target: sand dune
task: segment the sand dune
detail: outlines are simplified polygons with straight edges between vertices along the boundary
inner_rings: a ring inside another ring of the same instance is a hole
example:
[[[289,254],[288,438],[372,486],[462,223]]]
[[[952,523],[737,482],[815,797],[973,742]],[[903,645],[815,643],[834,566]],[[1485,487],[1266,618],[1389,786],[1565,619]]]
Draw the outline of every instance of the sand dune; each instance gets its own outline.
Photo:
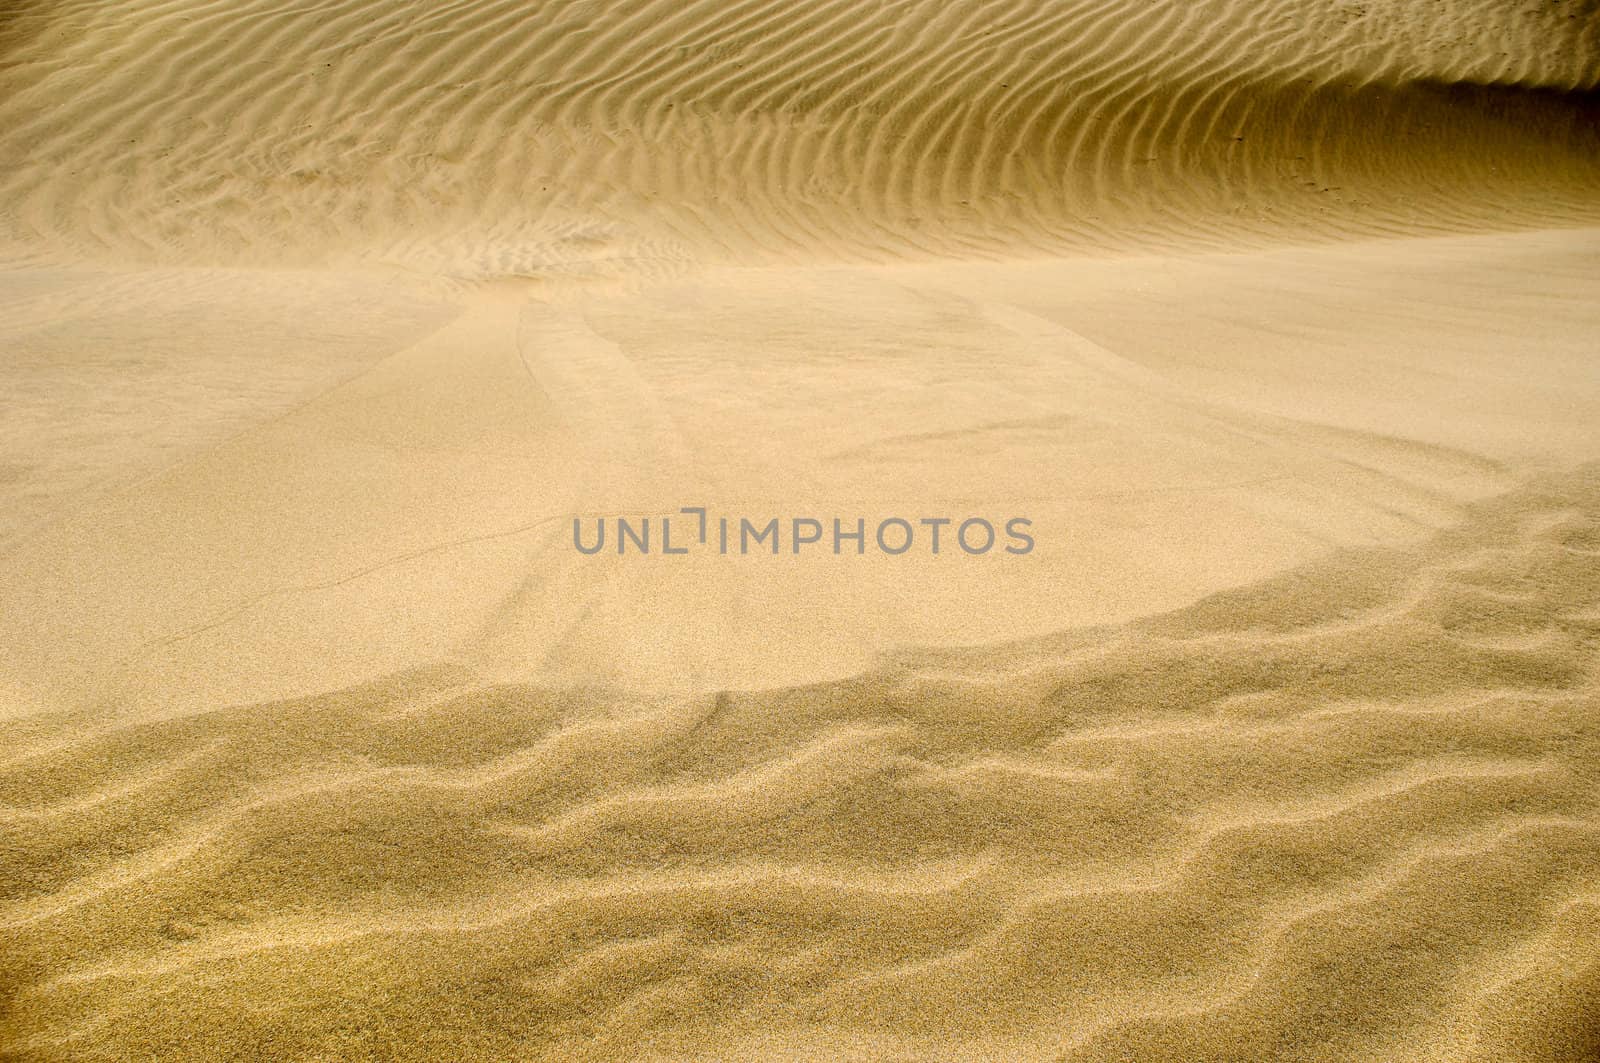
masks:
[[[1032,0],[787,5],[755,0],[512,3],[337,0],[314,4],[94,1],[14,15],[0,114],[0,158],[16,159],[0,182],[9,255],[222,264],[387,262],[465,277],[672,274],[708,257],[746,261],[1009,253],[1069,249],[1217,247],[1338,237],[1593,224],[1600,24],[1591,0],[1558,3],[1344,4],[1319,0],[1036,3]]]
[[[1457,528],[1414,550],[1354,552],[1148,620],[984,651],[909,655],[847,682],[645,705],[592,692],[481,683],[462,670],[429,669],[318,697],[145,723],[74,719],[30,725],[0,773],[12,886],[4,926],[14,1045],[37,1056],[456,1055],[541,1058],[908,1054],[1087,1059],[1580,1059],[1592,1052],[1600,857],[1594,722],[1600,606],[1600,476],[1592,467],[1479,505]],[[1528,1000],[1571,1002],[1531,1022]]]
[[[1572,1061],[1600,1059],[1600,41],[1595,2],[1240,0],[677,0],[0,0],[0,1059]],[[756,517],[1030,517],[1032,553],[586,555],[573,548],[572,521],[679,519],[689,505]]]

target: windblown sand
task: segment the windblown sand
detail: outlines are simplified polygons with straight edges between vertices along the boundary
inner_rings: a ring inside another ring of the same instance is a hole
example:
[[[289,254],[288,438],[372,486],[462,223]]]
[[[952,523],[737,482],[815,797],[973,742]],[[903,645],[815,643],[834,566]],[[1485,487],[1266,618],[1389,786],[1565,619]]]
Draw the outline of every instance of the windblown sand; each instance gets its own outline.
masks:
[[[1594,0],[818,0],[8,0],[0,10],[0,1050],[4,1060],[676,1060],[1591,1061],[1600,1058],[1600,8]],[[582,556],[570,542],[573,516],[657,515],[696,505],[749,516],[1030,516],[1038,546],[1030,555]]]

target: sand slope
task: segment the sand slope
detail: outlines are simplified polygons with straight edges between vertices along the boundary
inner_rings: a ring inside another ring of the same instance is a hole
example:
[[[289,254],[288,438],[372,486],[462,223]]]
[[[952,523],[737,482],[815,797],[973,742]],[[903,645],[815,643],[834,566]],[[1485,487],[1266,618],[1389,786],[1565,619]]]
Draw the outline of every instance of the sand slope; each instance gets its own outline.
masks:
[[[717,284],[575,296],[563,303],[478,300],[441,325],[395,294],[423,337],[322,396],[68,510],[14,537],[1,561],[7,746],[0,767],[0,1029],[16,1058],[361,1058],[1588,1059],[1595,1046],[1600,488],[1593,464],[1600,380],[1592,369],[1594,236],[1537,233],[1200,259],[724,274]],[[652,506],[713,484],[712,500],[1035,503],[1049,547],[1029,565],[799,566],[786,559],[673,568],[616,558],[581,567],[549,523],[562,507]],[[159,407],[114,416],[110,436],[177,433]],[[958,389],[901,408],[914,374]],[[722,331],[765,341],[752,355]]]
[[[1593,1],[1351,4],[1324,0],[1107,2],[841,0],[795,7],[766,0],[566,2],[343,0],[288,5],[277,0],[98,0],[35,6],[14,17],[0,100],[0,236],[16,255],[117,257],[162,263],[379,260],[468,277],[670,274],[708,257],[745,259],[993,254],[1025,249],[1194,246],[1595,222],[1600,20]]]
[[[674,0],[0,0],[0,1059],[115,1059],[1580,1061],[1600,1058],[1600,625],[1600,12],[1593,1]],[[1028,557],[581,557],[567,538],[573,516],[663,516],[697,503],[744,515],[1029,515],[1041,547]]]
[[[29,1058],[324,1056],[526,1058],[849,1056],[1108,1059],[1583,1059],[1593,1054],[1600,884],[1596,663],[1600,637],[1600,477],[1592,468],[1481,505],[1456,529],[1415,550],[1353,553],[1147,621],[987,651],[907,657],[846,682],[650,706],[579,691],[476,682],[461,670],[427,669],[311,699],[229,708],[166,722],[106,724],[89,717],[28,725],[0,775],[10,885],[3,926],[11,1044]]]

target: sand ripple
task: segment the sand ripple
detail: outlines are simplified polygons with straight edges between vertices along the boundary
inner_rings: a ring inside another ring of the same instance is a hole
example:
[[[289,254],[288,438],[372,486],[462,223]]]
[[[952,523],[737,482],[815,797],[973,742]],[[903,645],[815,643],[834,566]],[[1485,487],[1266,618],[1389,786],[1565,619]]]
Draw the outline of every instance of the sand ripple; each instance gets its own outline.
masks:
[[[1349,553],[1157,618],[1002,647],[912,655],[848,682],[655,703],[587,690],[484,685],[460,670],[419,671],[326,696],[112,728],[71,717],[30,720],[0,766],[4,1027],[19,1058],[637,1058],[641,1055],[931,1057],[1104,1059],[1585,1059],[1595,1051],[1596,930],[1600,928],[1600,682],[1600,471],[1592,468],[1480,505],[1463,525],[1416,550]]]
[[[1600,85],[1600,23],[1591,0],[1521,6],[1483,0],[1413,3],[963,0],[786,4],[763,0],[544,0],[338,0],[288,5],[275,0],[84,1],[22,6],[0,38],[0,251],[15,259],[238,263],[378,260],[466,277],[561,278],[676,273],[695,261],[996,255],[1068,248],[1231,247],[1335,238],[1594,224],[1599,171],[1595,92]]]

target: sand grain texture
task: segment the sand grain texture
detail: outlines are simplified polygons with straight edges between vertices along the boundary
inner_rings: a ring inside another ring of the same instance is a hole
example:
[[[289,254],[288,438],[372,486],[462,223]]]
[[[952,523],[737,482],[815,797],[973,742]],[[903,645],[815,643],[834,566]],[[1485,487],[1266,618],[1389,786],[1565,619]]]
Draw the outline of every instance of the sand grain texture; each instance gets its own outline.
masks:
[[[1593,0],[1152,0],[94,0],[0,5],[0,1059],[1407,1061],[1570,1063],[1600,1059],[1600,12]],[[582,557],[569,541],[573,516],[665,516],[688,504],[754,516],[1030,516],[1040,547],[1027,556]]]

